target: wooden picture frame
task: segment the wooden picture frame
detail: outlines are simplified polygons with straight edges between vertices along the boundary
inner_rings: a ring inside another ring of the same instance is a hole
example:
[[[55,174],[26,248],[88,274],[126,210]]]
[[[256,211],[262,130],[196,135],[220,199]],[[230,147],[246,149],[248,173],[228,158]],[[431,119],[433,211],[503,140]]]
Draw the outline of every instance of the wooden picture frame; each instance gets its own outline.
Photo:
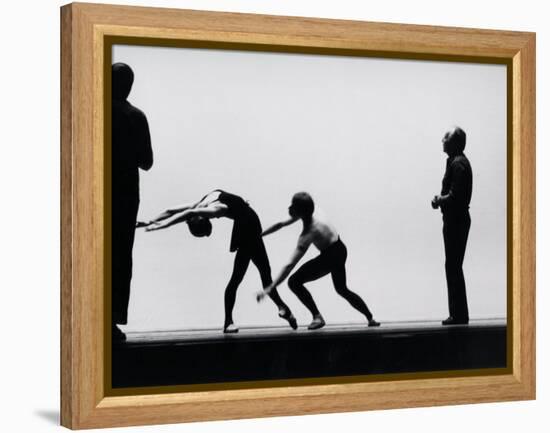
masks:
[[[531,399],[535,399],[535,35],[531,33],[242,14],[75,3],[61,7],[61,248],[61,424],[73,429],[352,411]],[[200,47],[211,44],[229,49],[246,46],[250,50],[357,55],[408,59],[449,60],[506,64],[508,68],[508,138],[509,142],[508,191],[509,208],[508,317],[509,364],[507,370],[498,374],[403,375],[389,380],[382,375],[360,382],[284,384],[275,387],[258,385],[240,388],[192,389],[188,392],[140,393],[133,395],[107,395],[105,358],[110,343],[105,324],[106,301],[103,288],[106,263],[104,240],[107,236],[105,172],[110,157],[104,153],[105,123],[104,94],[106,41],[113,37],[150,39],[152,45],[157,41],[186,41]]]

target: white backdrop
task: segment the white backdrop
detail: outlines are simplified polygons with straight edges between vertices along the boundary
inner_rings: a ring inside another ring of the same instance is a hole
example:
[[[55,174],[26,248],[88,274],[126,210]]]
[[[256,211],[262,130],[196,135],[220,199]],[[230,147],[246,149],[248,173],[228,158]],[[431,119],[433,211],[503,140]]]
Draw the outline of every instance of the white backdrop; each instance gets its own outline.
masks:
[[[59,80],[59,0],[32,0],[27,2],[4,2],[1,7],[4,23],[0,30],[3,42],[3,67],[0,71],[2,123],[3,166],[0,175],[4,211],[0,215],[3,231],[1,249],[3,263],[0,284],[5,296],[0,320],[3,330],[3,348],[0,366],[5,411],[0,421],[1,430],[13,432],[58,432],[57,420],[59,407]],[[504,433],[523,431],[543,432],[547,430],[550,385],[547,366],[550,362],[548,346],[550,322],[546,311],[549,307],[549,235],[550,205],[546,188],[550,181],[548,144],[550,136],[544,123],[550,116],[548,92],[550,33],[545,3],[536,0],[514,1],[492,1],[464,0],[451,8],[447,2],[394,0],[364,3],[351,0],[309,2],[301,0],[291,2],[246,0],[200,0],[124,1],[120,3],[305,16],[537,31],[538,61],[537,83],[538,153],[538,296],[539,316],[537,333],[538,401],[313,416],[147,427],[108,431],[222,433],[333,431],[344,428],[349,432],[382,431],[407,431],[428,433],[476,431],[487,429]]]
[[[337,227],[350,252],[347,267],[348,285],[365,299],[379,321],[440,320],[448,315],[440,212],[432,210],[429,200],[440,191],[446,158],[440,141],[446,129],[457,123],[468,133],[466,152],[474,169],[474,188],[471,206],[472,226],[464,265],[471,318],[493,318],[506,316],[506,66],[492,65],[274,53],[259,53],[130,46],[114,46],[113,62],[123,61],[133,67],[136,79],[129,100],[148,114],[156,163],[149,172],[141,173],[141,219],[150,219],[170,205],[192,201],[217,187],[243,195],[259,214],[265,227],[285,217],[292,193],[306,189]],[[221,326],[223,319],[223,293],[233,266],[234,255],[228,253],[231,224],[228,220],[214,221],[213,235],[208,239],[191,238],[185,224],[157,233],[137,231],[128,330],[179,329]],[[261,288],[258,272],[252,265],[238,291],[234,317],[237,324],[261,326],[282,324],[271,301],[258,306],[253,294]],[[363,322],[364,318],[335,293],[330,277],[308,284],[326,320],[332,323]],[[276,274],[291,254],[301,227],[297,225],[265,238],[273,269]],[[284,284],[280,286],[280,293],[294,311],[300,323],[309,323],[310,314]],[[304,261],[319,253],[312,246]]]

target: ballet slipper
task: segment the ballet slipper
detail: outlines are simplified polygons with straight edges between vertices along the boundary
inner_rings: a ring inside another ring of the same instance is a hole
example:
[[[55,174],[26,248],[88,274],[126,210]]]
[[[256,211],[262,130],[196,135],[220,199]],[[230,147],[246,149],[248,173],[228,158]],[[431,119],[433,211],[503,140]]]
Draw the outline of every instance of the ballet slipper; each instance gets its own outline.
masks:
[[[278,314],[282,319],[287,320],[292,329],[295,330],[298,328],[296,319],[290,311],[289,309],[281,309]]]
[[[312,322],[311,323],[308,327],[308,330],[314,330],[319,329],[325,326],[326,323],[321,315],[318,315],[314,317]]]

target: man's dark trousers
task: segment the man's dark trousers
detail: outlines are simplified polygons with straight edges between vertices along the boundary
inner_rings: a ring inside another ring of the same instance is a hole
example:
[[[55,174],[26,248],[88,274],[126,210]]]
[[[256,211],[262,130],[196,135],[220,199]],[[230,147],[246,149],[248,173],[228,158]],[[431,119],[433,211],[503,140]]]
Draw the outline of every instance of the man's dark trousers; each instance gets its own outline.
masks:
[[[139,199],[136,194],[117,194],[113,193],[112,214],[112,304],[113,324],[127,324],[128,308],[130,293],[130,287],[132,275],[132,254],[137,216],[139,204]]]
[[[469,210],[457,212],[447,212],[443,214],[443,233],[446,259],[445,265],[448,293],[448,302],[450,315],[453,319],[461,321],[469,321],[469,316],[467,302],[464,274],[462,269],[471,222]]]

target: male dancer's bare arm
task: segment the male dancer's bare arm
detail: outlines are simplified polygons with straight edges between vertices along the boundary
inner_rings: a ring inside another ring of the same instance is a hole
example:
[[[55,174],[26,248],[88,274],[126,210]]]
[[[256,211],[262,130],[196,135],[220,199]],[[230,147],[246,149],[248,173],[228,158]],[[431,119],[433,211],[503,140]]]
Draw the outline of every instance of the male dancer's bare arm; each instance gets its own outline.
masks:
[[[274,224],[267,229],[263,231],[262,236],[266,236],[279,230],[282,228],[292,224],[293,223],[299,219],[297,218],[289,218],[288,220],[282,221]]]
[[[285,266],[281,270],[275,279],[272,284],[265,288],[264,290],[257,293],[257,301],[260,301],[285,280],[294,268],[299,261],[304,255],[307,251],[311,242],[309,238],[304,236],[300,238],[296,247],[289,260]]]

